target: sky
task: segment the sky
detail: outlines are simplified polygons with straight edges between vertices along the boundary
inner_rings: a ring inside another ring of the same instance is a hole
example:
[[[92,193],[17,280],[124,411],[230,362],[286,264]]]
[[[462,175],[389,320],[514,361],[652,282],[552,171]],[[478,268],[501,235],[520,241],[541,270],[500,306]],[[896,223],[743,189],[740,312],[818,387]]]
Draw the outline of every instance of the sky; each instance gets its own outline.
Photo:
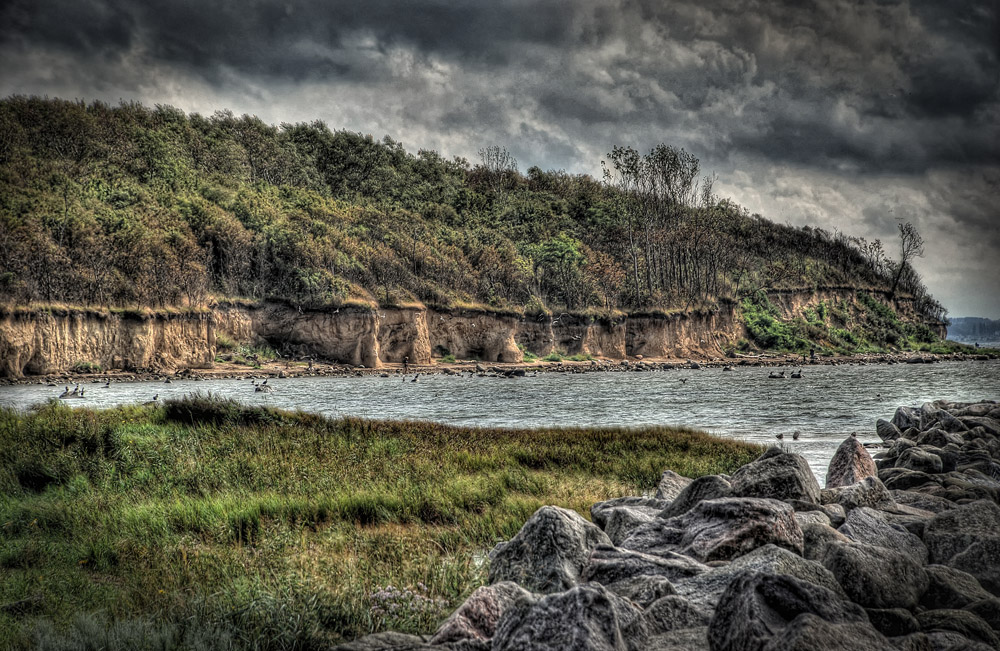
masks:
[[[0,96],[22,94],[112,102],[137,100],[209,115],[225,108],[273,123],[323,120],[329,127],[394,138],[412,152],[428,149],[478,162],[478,150],[495,143],[511,151],[523,172],[531,166],[600,175],[600,162],[615,145],[630,145],[644,152],[661,143],[683,148],[700,158],[703,170],[717,175],[715,191],[776,222],[820,227],[870,239],[878,238],[897,255],[899,221],[913,222],[926,241],[924,256],[914,262],[933,295],[955,316],[1000,317],[1000,31],[998,0],[751,1],[723,0],[539,0],[313,0],[297,2],[270,0],[6,0],[0,8]]]

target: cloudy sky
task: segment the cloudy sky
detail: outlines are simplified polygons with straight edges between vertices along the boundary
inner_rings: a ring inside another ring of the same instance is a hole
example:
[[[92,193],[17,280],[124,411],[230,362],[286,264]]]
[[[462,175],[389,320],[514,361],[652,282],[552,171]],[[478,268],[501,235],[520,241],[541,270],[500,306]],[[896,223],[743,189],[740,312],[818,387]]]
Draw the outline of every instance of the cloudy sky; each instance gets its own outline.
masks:
[[[933,293],[954,315],[1000,317],[1000,34],[997,0],[823,1],[817,2],[566,0],[371,0],[247,1],[7,0],[0,9],[0,96],[22,94],[167,104],[204,115],[226,108],[277,123],[322,119],[332,128],[393,136],[413,152],[422,147],[475,160],[481,146],[503,144],[517,157],[522,172],[530,166],[600,174],[600,159],[617,143],[647,150],[659,142],[686,148],[718,175],[716,191],[779,223],[810,224],[882,241],[894,252],[898,220],[913,221],[927,242],[925,256],[916,263]]]

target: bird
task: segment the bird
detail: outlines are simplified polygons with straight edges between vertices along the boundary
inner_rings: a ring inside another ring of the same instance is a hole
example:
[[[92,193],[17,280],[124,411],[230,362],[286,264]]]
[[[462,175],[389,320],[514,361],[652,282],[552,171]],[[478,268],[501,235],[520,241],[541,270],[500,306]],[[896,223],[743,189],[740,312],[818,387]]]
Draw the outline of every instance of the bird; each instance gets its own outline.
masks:
[[[267,385],[268,380],[267,378],[261,383],[262,387],[263,385]]]
[[[857,432],[851,432],[851,437],[853,438],[857,438]]]
[[[60,394],[59,398],[64,398],[71,394],[68,386],[68,384],[65,388],[64,393]]]
[[[783,440],[784,436],[784,434],[783,433],[779,433],[774,437],[779,440]]]
[[[168,378],[163,381],[165,382],[163,383],[168,384],[173,382]]]
[[[686,383],[687,379],[688,378],[678,378],[679,380],[682,384]]]
[[[420,375],[420,373],[417,373],[411,381],[412,382],[417,382]]]
[[[800,431],[797,430],[793,432],[792,436],[793,440],[798,440],[800,436]]]
[[[103,386],[103,388],[109,388],[110,386],[110,379],[108,379]]]
[[[795,372],[792,372],[791,377],[791,378],[798,379],[802,378],[802,372],[803,371],[799,370]]]

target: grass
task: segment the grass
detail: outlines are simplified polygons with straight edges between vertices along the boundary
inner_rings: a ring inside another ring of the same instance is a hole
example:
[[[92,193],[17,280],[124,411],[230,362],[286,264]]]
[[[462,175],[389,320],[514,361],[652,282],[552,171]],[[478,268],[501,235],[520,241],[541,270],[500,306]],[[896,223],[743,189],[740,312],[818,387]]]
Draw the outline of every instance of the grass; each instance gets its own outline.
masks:
[[[327,419],[314,415],[248,407],[206,396],[196,396],[154,407],[123,407],[102,411],[71,408],[52,402],[24,415],[0,409],[0,607],[0,638],[11,648],[141,648],[314,649],[384,628],[427,633],[487,577],[482,555],[498,541],[510,538],[541,504],[558,504],[588,515],[593,501],[651,490],[665,467],[689,476],[730,471],[758,456],[761,448],[684,429],[469,429],[430,424]]]
[[[72,365],[71,371],[75,373],[79,373],[83,374],[88,373],[100,373],[102,369],[101,365],[93,362],[85,361],[78,361]]]

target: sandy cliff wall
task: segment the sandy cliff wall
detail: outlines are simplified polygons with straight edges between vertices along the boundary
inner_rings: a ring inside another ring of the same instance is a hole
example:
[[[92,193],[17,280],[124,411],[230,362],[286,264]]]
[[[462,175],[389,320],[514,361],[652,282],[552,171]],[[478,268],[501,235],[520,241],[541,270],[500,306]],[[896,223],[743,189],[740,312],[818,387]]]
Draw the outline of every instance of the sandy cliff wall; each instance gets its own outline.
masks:
[[[105,368],[156,368],[165,369],[210,367],[214,360],[215,340],[211,315],[163,315],[146,318],[128,317],[95,311],[54,314],[46,312],[8,315],[0,318],[0,376],[13,377],[57,372],[68,369],[81,362],[98,364]]]
[[[216,352],[216,333],[223,333],[237,341],[268,345],[285,354],[309,356],[371,368],[408,359],[412,364],[426,364],[449,353],[461,359],[474,358],[490,362],[522,362],[524,350],[543,357],[554,351],[569,355],[581,354],[616,359],[639,355],[649,358],[720,357],[726,347],[747,336],[734,304],[725,304],[713,311],[598,319],[582,315],[524,316],[475,310],[432,310],[419,307],[397,308],[344,307],[334,310],[305,310],[274,303],[257,306],[219,306],[209,315],[162,315],[146,318],[128,317],[95,311],[17,314],[0,317],[0,376],[49,373],[70,369],[76,362],[95,362],[105,368],[150,368],[165,369],[212,366]],[[822,302],[854,301],[854,290],[837,289],[814,292],[776,292],[769,296],[787,318],[799,317],[806,308]],[[899,300],[894,306],[904,318],[916,319],[912,306]]]

